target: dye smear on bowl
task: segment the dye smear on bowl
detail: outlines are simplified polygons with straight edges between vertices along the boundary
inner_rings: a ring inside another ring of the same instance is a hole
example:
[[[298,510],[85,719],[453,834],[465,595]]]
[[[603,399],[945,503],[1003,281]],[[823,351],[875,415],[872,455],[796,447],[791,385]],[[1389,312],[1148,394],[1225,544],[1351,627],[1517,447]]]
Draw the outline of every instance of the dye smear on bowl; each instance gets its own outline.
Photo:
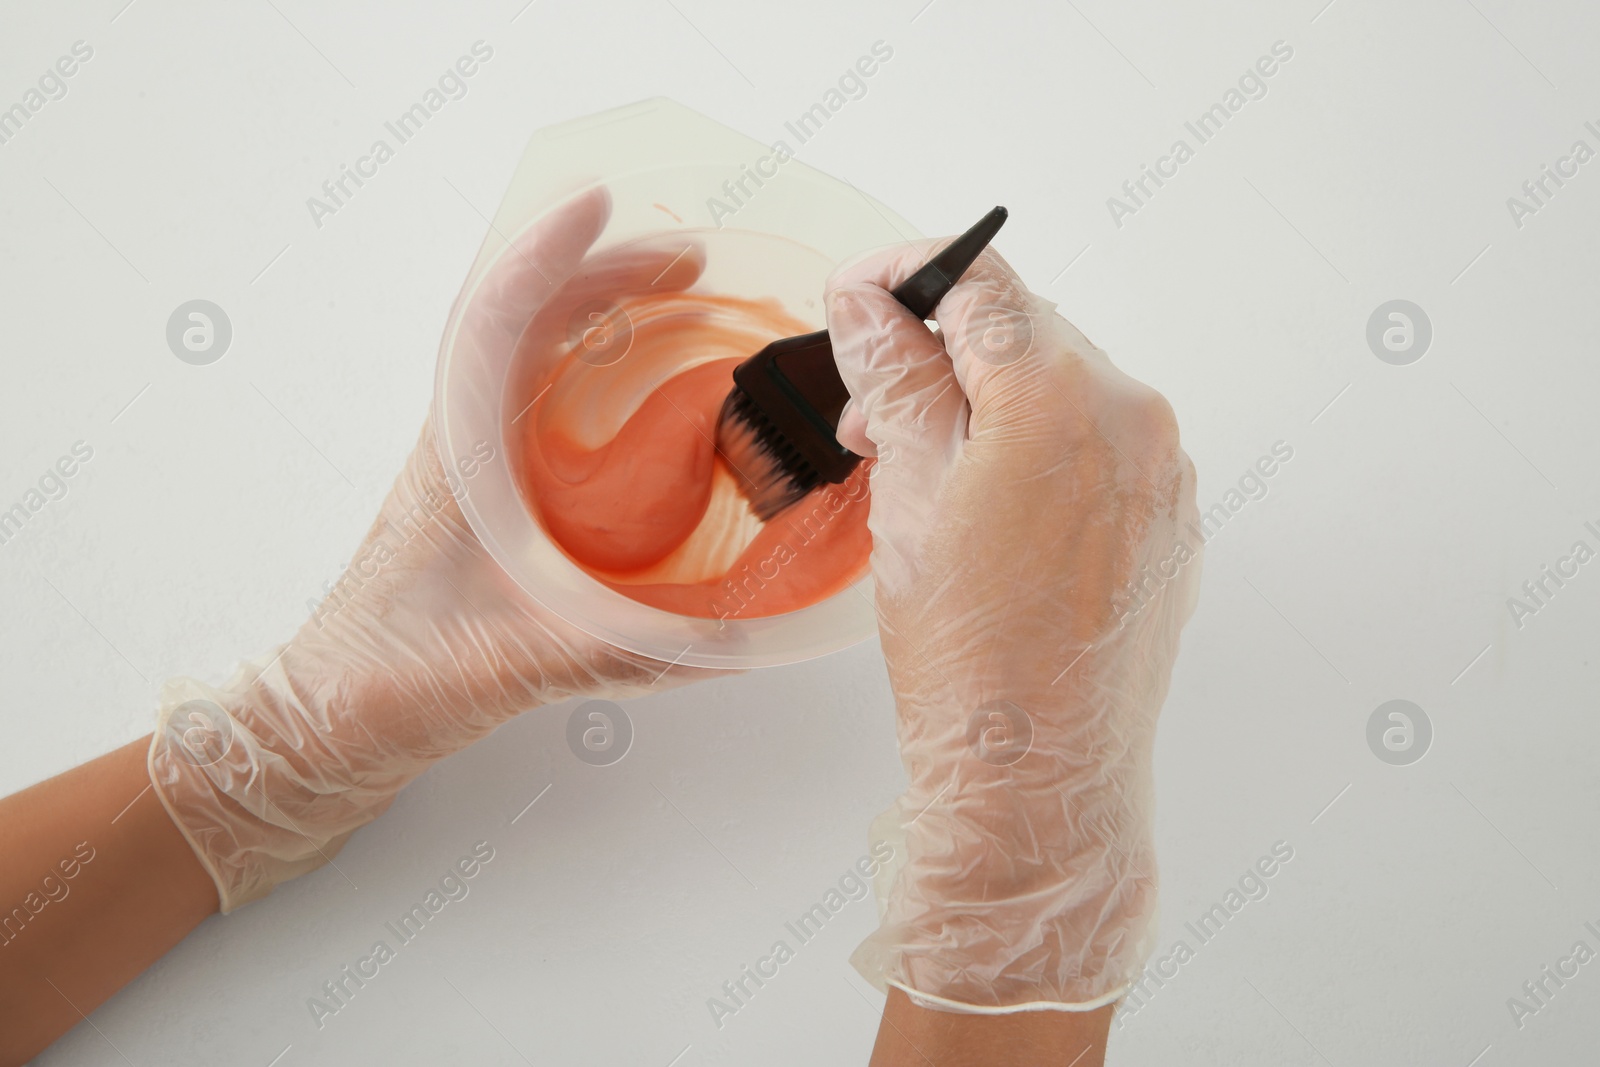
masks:
[[[716,619],[764,617],[797,610],[835,595],[862,575],[870,555],[868,461],[838,486],[822,486],[767,525],[755,518],[737,487],[738,476],[714,448],[716,424],[736,364],[777,338],[809,332],[807,325],[784,312],[776,302],[677,290],[626,294],[615,299],[632,330],[623,356],[603,365],[564,331],[524,335],[520,356],[552,369],[539,384],[533,405],[519,418],[524,494],[547,533],[566,555],[598,581],[641,603],[682,615]]]

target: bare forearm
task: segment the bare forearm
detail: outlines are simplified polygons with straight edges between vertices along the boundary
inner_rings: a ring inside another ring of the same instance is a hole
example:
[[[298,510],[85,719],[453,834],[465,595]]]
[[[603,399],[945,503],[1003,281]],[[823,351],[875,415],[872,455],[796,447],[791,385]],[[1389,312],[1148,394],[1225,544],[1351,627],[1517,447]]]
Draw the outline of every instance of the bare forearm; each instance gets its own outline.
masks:
[[[1086,1012],[1032,1011],[1000,1015],[959,1014],[919,1008],[899,988],[890,989],[869,1067],[1102,1067],[1112,1011],[1110,1006]]]
[[[169,950],[218,907],[215,886],[149,786],[145,763],[148,737],[0,801],[0,946],[0,1067],[25,1063]]]

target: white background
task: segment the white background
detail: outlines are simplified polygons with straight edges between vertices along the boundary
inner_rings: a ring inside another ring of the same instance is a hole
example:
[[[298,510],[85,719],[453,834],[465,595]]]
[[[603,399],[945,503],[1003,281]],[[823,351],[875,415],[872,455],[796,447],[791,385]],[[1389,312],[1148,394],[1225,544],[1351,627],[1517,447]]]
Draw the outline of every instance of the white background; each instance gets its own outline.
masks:
[[[530,131],[641,98],[663,94],[768,142],[882,39],[894,56],[797,156],[882,198],[928,234],[956,232],[994,202],[1013,211],[998,246],[1023,275],[1127,369],[1171,398],[1208,507],[1278,440],[1295,454],[1215,538],[1162,723],[1158,767],[1165,948],[1280,839],[1295,859],[1113,1037],[1113,1064],[1566,1064],[1589,1060],[1600,1031],[1600,963],[1589,965],[1519,1031],[1505,1002],[1600,920],[1594,651],[1600,562],[1592,563],[1519,629],[1506,600],[1600,521],[1593,428],[1600,161],[1591,162],[1519,229],[1505,201],[1600,119],[1600,10],[1573,0],[1298,0],[1294,3],[809,3],[778,8],[713,0],[341,5],[107,0],[88,5],[11,5],[0,40],[0,107],[13,103],[78,39],[95,55],[0,153],[0,509],[17,501],[79,439],[94,457],[0,554],[0,641],[6,667],[0,792],[16,789],[147,733],[160,680],[181,672],[220,682],[236,660],[287,638],[357,544],[424,418],[442,321]],[[704,1002],[757,957],[866,850],[865,826],[901,787],[879,652],[867,645],[820,662],[729,679],[637,702],[633,752],[609,769],[581,765],[563,743],[567,705],[531,713],[423,778],[327,868],[230,917],[215,919],[48,1052],[38,1064],[805,1064],[865,1062],[881,1001],[845,962],[874,919],[870,902],[853,903],[719,1031]],[[472,888],[320,1031],[305,1003],[480,839],[497,851]],[[480,38],[495,57],[337,216],[315,228],[304,202]],[[1119,229],[1105,202],[1281,39],[1295,54],[1227,127]],[[215,300],[233,320],[234,343],[220,363],[189,367],[166,348],[167,315],[191,298]],[[1409,367],[1380,363],[1364,340],[1372,309],[1394,297],[1416,301],[1433,321],[1433,347]],[[1436,736],[1421,763],[1387,766],[1367,748],[1367,717],[1393,697],[1425,708]]]

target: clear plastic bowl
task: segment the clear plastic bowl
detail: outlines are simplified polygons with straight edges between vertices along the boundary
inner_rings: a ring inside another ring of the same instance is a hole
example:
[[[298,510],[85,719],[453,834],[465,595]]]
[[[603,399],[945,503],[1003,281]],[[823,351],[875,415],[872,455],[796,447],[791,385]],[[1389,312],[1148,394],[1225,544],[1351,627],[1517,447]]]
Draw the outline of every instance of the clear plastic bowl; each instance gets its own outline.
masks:
[[[529,595],[570,623],[602,641],[667,662],[730,670],[795,662],[827,654],[865,640],[876,631],[870,576],[809,607],[771,617],[722,620],[684,616],[645,605],[601,583],[578,566],[551,540],[519,490],[518,443],[506,431],[518,413],[510,403],[543,368],[512,365],[512,353],[491,355],[472,345],[459,328],[484,276],[520,232],[584,189],[603,184],[611,193],[612,212],[595,250],[665,234],[689,235],[705,248],[707,266],[695,290],[780,301],[786,311],[817,329],[824,325],[821,301],[825,277],[837,263],[864,250],[919,237],[905,220],[858,190],[788,157],[792,145],[763,145],[670,101],[657,99],[542,130],[531,140],[444,332],[436,385],[435,418],[441,457],[449,470],[494,441],[494,458],[481,466],[459,499],[466,518],[493,558]]]

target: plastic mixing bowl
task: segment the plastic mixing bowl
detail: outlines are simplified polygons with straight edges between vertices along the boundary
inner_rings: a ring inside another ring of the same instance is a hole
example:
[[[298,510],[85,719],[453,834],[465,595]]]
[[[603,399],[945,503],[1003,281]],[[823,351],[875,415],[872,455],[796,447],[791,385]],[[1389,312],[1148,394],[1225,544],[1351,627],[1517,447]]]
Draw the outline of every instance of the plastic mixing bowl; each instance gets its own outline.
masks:
[[[821,298],[826,277],[838,262],[863,250],[918,237],[904,220],[863,193],[800,163],[782,141],[767,147],[669,101],[654,100],[544,130],[533,137],[443,334],[434,414],[441,456],[449,470],[465,459],[479,470],[457,490],[465,517],[494,559],[529,595],[570,623],[600,640],[664,662],[733,669],[802,661],[845,648],[876,633],[870,575],[818,603],[790,612],[761,618],[697,618],[657,609],[617,592],[585,572],[553,542],[520,490],[520,447],[512,422],[548,367],[517,365],[512,352],[484,352],[460,326],[486,274],[520,232],[584,189],[603,184],[609,191],[613,209],[595,251],[630,242],[683,237],[704,247],[707,267],[692,291],[778,300],[785,311],[814,329],[824,326]],[[493,443],[493,458],[480,464],[486,442]]]

